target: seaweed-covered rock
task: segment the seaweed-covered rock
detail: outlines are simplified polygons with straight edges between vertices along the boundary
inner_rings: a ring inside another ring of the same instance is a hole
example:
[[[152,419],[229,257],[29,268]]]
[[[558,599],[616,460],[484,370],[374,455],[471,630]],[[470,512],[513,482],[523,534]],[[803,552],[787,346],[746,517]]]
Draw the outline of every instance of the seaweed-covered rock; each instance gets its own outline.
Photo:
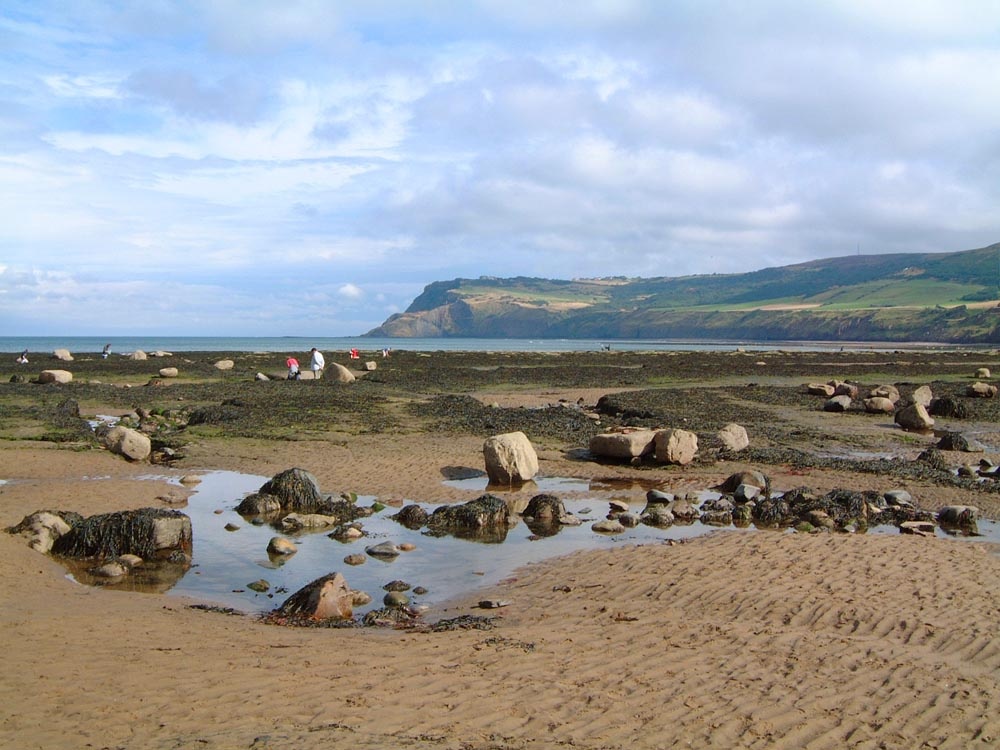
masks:
[[[190,555],[192,540],[191,523],[189,517],[176,510],[153,508],[140,509],[90,516],[74,526],[55,541],[52,550],[54,554],[72,557],[113,558],[132,553],[143,559],[163,559],[177,550]]]
[[[538,522],[558,523],[560,519],[567,513],[563,501],[554,495],[548,494],[539,494],[532,497],[529,501],[527,506],[521,515],[532,518]]]
[[[793,521],[788,504],[783,497],[774,498],[764,498],[755,503],[752,513],[755,524],[766,527],[790,525]]]
[[[447,530],[463,530],[474,531],[486,528],[505,528],[513,522],[510,511],[505,501],[491,494],[485,494],[480,497],[462,504],[442,506],[436,509],[428,519],[428,524],[431,528]]]
[[[937,514],[937,519],[943,528],[956,528],[974,534],[978,534],[978,520],[979,510],[976,506],[954,505],[941,507]]]
[[[968,410],[965,404],[950,396],[943,396],[934,400],[928,409],[928,413],[933,416],[951,418],[964,419],[968,417]]]
[[[967,452],[983,452],[983,447],[973,440],[971,441],[960,433],[947,431],[942,435],[936,447],[941,450],[945,450]]]
[[[391,517],[404,526],[411,529],[419,529],[428,523],[429,515],[425,509],[416,504],[408,504]]]
[[[291,512],[312,513],[323,501],[316,478],[308,471],[298,468],[292,468],[278,474],[259,488],[260,493],[274,496],[280,501],[282,509]]]

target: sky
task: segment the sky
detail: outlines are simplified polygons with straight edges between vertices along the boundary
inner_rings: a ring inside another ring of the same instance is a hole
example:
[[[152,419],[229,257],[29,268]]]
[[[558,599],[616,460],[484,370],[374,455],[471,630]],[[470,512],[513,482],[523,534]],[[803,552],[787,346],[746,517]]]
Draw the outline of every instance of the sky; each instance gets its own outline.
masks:
[[[0,335],[170,335],[355,336],[407,307],[429,282],[486,275],[561,278],[674,276],[742,272],[849,254],[958,251],[1000,242],[1000,4],[994,0],[755,0],[548,0],[363,1],[303,0],[0,0]]]

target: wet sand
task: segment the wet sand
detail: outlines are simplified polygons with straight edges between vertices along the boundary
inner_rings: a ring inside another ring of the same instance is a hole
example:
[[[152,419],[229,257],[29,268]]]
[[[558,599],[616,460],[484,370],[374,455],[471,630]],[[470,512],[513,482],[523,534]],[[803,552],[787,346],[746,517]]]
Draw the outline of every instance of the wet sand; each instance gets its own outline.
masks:
[[[436,616],[495,615],[495,629],[438,633],[280,628],[243,617],[190,608],[187,599],[84,587],[69,581],[59,563],[30,549],[23,538],[0,533],[0,631],[7,661],[0,683],[0,746],[32,748],[427,748],[658,747],[958,748],[995,746],[1000,739],[1000,556],[987,544],[891,535],[820,535],[723,531],[693,541],[587,552],[523,568],[495,589],[471,592]],[[476,495],[441,483],[454,467],[482,467],[482,436],[407,429],[388,434],[355,434],[291,441],[244,438],[204,439],[185,447],[185,459],[173,468],[131,464],[97,449],[77,450],[42,441],[7,439],[0,447],[0,523],[7,527],[41,507],[93,513],[158,505],[167,482],[139,477],[229,469],[268,476],[295,465],[314,472],[326,492],[350,489],[389,500],[458,501]],[[826,469],[758,465],[778,487],[889,489],[901,486],[900,479]],[[541,471],[548,476],[650,478],[651,470],[577,460],[569,446],[549,437],[539,443]],[[599,395],[573,388],[470,389],[484,403],[512,407]],[[996,496],[911,479],[901,484],[929,508],[952,502],[976,503],[995,519]],[[676,491],[709,487],[743,465],[730,460],[662,471]],[[510,600],[510,607],[487,611],[472,606],[483,597]],[[926,445],[906,446],[911,458]]]

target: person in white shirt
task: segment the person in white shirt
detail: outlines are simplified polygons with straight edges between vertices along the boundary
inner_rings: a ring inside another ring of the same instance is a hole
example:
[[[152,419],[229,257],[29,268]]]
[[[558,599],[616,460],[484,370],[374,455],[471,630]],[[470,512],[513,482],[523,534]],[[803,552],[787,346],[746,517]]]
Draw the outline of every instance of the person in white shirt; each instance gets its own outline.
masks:
[[[321,352],[319,352],[316,348],[312,348],[311,353],[311,362],[310,366],[314,375],[314,379],[319,379],[322,377],[322,373],[325,367],[325,360]]]

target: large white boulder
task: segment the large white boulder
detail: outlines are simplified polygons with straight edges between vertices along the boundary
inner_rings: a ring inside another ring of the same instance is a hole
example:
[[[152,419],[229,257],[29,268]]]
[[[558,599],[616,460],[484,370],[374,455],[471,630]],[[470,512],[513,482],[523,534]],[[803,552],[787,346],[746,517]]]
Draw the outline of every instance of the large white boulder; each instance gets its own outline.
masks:
[[[328,375],[338,382],[343,383],[350,383],[355,381],[356,379],[355,375],[347,368],[337,363],[331,363],[327,369]]]
[[[537,455],[530,441],[523,432],[518,431],[493,436],[485,440],[483,448],[486,470],[491,484],[508,484],[525,482],[533,478],[539,470]]]
[[[741,425],[734,423],[730,423],[723,426],[718,433],[718,437],[725,448],[734,451],[738,451],[746,449],[749,445],[749,438],[746,429]]]
[[[103,434],[101,441],[108,449],[133,461],[141,461],[147,459],[151,452],[151,442],[148,436],[136,430],[119,425],[112,428]]]
[[[684,465],[690,463],[694,459],[698,449],[697,435],[690,431],[679,429],[667,429],[657,431],[654,444],[654,454],[657,461],[663,463]]]
[[[53,383],[60,384],[65,384],[71,382],[73,377],[71,372],[64,370],[43,370],[39,375],[38,382],[44,384],[49,384]]]
[[[627,459],[638,458],[653,452],[656,431],[647,429],[634,430],[594,435],[589,442],[589,451],[593,456],[620,459]]]

